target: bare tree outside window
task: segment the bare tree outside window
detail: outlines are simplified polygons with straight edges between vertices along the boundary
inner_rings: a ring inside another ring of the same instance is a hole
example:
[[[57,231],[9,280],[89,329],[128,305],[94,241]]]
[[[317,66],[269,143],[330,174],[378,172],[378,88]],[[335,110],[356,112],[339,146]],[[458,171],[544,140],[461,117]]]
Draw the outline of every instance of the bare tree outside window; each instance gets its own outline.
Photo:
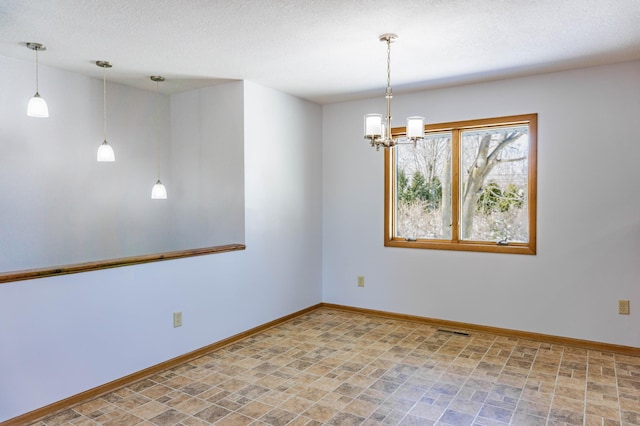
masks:
[[[461,238],[468,240],[493,241],[511,241],[528,242],[527,192],[528,126],[498,128],[480,131],[464,131],[461,136],[462,172],[463,177],[461,192]]]

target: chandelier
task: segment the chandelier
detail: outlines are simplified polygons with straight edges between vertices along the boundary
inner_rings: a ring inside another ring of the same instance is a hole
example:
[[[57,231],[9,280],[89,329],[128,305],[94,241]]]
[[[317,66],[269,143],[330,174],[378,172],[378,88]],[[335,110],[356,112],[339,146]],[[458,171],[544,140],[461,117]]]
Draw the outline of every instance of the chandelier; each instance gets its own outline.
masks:
[[[381,147],[390,148],[400,144],[415,144],[417,140],[423,139],[424,135],[424,118],[419,116],[407,117],[406,136],[399,138],[392,138],[391,133],[391,107],[392,91],[390,83],[390,61],[391,42],[398,38],[397,34],[387,33],[379,36],[379,40],[387,43],[387,86],[386,90],[387,112],[385,120],[381,114],[366,114],[364,118],[364,138],[369,140],[372,147],[375,147],[377,151]]]

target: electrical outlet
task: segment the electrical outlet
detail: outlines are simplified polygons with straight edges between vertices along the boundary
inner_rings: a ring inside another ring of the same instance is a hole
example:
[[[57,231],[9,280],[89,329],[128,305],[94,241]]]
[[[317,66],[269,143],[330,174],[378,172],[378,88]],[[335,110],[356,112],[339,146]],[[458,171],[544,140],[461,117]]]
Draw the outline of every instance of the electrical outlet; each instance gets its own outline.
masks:
[[[628,300],[618,300],[618,313],[624,315],[629,315],[630,313],[630,301]]]
[[[365,283],[365,280],[364,276],[358,276],[357,281],[358,288],[359,287],[364,287]]]
[[[181,327],[182,325],[182,312],[174,312],[173,315],[173,324],[174,328]]]

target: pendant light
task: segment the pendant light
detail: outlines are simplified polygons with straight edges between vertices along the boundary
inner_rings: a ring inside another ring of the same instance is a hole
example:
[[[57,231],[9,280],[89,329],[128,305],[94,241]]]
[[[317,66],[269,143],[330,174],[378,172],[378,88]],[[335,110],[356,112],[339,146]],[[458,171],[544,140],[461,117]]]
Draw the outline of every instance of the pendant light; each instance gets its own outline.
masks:
[[[156,83],[156,128],[157,162],[157,182],[153,185],[151,195],[151,199],[167,199],[167,192],[165,186],[161,183],[160,176],[160,141],[159,118],[158,104],[159,92],[159,82],[163,82],[165,79],[161,76],[151,76],[150,79]]]
[[[111,63],[106,61],[96,61],[96,66],[103,68],[103,114],[104,134],[104,138],[103,142],[99,147],[97,151],[97,162],[115,162],[115,156],[113,148],[108,144],[107,139],[107,113],[106,90],[106,69],[112,67]]]
[[[36,55],[36,91],[35,95],[31,98],[28,104],[27,111],[27,115],[30,117],[45,118],[49,117],[48,107],[45,100],[40,96],[39,91],[39,70],[38,51],[43,51],[47,49],[43,44],[32,42],[27,43],[28,48],[35,51]]]

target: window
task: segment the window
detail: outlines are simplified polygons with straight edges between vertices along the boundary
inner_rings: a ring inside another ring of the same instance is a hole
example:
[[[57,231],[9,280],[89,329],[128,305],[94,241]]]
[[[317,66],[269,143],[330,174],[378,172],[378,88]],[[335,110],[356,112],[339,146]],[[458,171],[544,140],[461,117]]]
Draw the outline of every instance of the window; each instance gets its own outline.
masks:
[[[385,152],[385,246],[453,250],[530,254],[536,254],[536,178],[537,114],[524,115],[429,125],[425,126],[425,139],[415,144],[401,144]],[[392,129],[395,136],[404,136],[405,128]]]

